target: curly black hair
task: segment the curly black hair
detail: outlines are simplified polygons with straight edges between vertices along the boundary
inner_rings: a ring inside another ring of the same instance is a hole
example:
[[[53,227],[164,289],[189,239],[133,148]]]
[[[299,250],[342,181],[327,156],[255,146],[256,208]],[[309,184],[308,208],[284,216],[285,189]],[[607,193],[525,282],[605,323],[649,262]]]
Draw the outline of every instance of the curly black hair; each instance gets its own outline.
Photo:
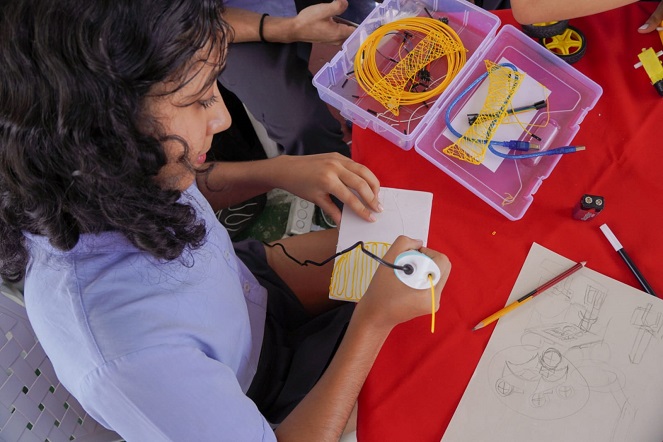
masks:
[[[178,202],[181,191],[160,188],[154,178],[167,162],[162,142],[171,137],[158,131],[158,124],[144,110],[143,105],[153,86],[168,80],[183,83],[202,48],[222,55],[202,61],[214,63],[216,73],[224,61],[226,44],[232,37],[230,28],[222,19],[223,6],[219,0],[22,0],[5,2],[0,7],[0,277],[13,282],[24,278],[29,256],[24,232],[47,236],[54,247],[68,251],[77,244],[81,234],[120,231],[137,247],[160,259],[171,260],[179,258],[187,247],[197,248],[205,241],[206,229],[190,206]]]

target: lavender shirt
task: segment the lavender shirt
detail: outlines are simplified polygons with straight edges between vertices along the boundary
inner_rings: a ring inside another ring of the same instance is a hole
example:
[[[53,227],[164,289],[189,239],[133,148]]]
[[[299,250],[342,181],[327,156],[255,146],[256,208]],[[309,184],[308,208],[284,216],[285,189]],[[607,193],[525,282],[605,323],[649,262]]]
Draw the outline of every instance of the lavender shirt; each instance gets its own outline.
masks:
[[[91,416],[129,441],[275,441],[275,435],[253,402],[245,396],[257,368],[265,321],[266,291],[236,256],[226,231],[217,221],[210,206],[194,184],[181,198],[192,205],[206,224],[208,232],[205,244],[198,250],[185,252],[181,260],[160,262],[134,247],[120,234],[83,235],[75,248],[67,253],[54,249],[44,237],[29,235],[28,242],[31,257],[25,283],[26,306],[30,320],[63,385],[77,398]]]

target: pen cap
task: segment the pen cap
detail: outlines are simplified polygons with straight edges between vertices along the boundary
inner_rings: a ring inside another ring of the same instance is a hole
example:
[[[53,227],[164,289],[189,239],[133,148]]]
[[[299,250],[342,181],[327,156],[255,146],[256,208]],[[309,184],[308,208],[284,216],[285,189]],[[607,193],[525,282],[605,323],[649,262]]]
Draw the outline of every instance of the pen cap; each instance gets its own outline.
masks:
[[[413,269],[413,273],[409,274],[402,270],[398,269],[394,270],[398,278],[405,284],[415,289],[421,289],[430,288],[429,274],[433,280],[433,285],[437,284],[441,276],[440,269],[430,257],[418,251],[408,251],[400,254],[395,261],[395,265],[400,266],[410,265]]]
[[[613,247],[615,251],[618,251],[623,248],[623,247],[619,241],[607,225],[608,224],[604,224],[599,227]]]

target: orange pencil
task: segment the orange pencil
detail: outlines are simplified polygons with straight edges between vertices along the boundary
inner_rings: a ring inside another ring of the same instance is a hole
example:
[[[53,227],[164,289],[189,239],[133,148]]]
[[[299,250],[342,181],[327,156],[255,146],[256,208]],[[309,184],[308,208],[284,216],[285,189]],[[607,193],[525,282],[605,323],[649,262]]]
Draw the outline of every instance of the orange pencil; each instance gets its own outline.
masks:
[[[586,261],[584,261],[576,264],[564,272],[550,280],[544,284],[528,293],[502,309],[486,318],[477,324],[472,331],[480,329],[492,323],[506,314],[527,302],[536,296],[582,268],[586,265]]]

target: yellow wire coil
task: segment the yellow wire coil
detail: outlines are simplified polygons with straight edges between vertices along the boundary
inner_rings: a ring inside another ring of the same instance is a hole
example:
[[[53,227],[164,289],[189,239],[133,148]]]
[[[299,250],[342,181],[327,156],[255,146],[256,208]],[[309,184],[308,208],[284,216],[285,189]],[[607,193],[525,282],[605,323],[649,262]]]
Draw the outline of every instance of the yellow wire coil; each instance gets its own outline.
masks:
[[[355,57],[355,76],[358,83],[365,92],[379,102],[398,117],[400,106],[421,103],[438,95],[447,87],[466,62],[466,50],[457,33],[449,26],[439,20],[425,17],[411,17],[394,21],[381,26],[368,36],[359,48]],[[415,47],[404,57],[396,61],[396,65],[388,72],[383,74],[378,67],[376,56],[380,44],[384,37],[393,33],[407,35],[406,31],[410,35],[420,38]],[[413,83],[418,73],[432,62],[443,57],[447,58],[447,71],[442,81],[432,89],[419,92],[407,90],[407,85]]]

